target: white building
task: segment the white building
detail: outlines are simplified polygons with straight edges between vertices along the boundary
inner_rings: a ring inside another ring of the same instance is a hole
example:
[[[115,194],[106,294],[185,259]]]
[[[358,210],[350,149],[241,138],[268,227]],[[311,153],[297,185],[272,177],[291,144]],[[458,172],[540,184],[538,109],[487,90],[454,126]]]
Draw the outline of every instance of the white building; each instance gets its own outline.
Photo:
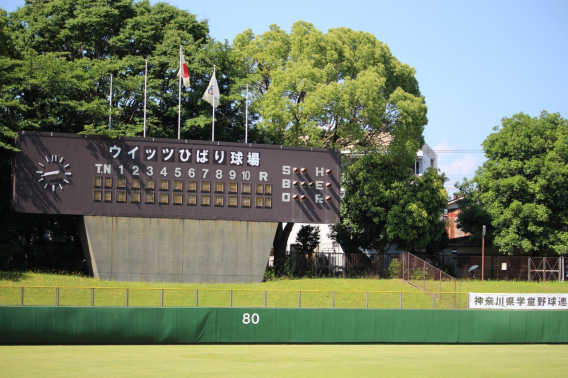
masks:
[[[438,167],[438,157],[436,153],[425,143],[422,148],[417,152],[417,156],[414,169],[416,175],[421,176],[428,168],[432,168],[437,169]]]

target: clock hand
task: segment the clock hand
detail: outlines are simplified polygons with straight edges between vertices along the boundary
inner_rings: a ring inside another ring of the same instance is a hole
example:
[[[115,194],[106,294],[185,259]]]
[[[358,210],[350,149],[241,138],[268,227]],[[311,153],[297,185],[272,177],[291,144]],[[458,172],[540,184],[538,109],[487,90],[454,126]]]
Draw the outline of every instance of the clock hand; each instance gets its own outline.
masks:
[[[44,173],[42,176],[43,177],[49,176],[51,175],[55,175],[59,174],[59,170],[55,171],[53,171]]]

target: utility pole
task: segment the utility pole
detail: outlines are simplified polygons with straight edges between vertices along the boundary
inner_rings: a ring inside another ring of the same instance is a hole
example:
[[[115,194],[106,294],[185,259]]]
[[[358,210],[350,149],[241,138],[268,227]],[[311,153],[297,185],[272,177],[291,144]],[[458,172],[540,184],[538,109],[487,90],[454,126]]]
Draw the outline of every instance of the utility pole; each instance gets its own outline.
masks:
[[[484,266],[485,268],[484,259],[484,249],[485,249],[484,245],[485,245],[484,241],[486,233],[486,227],[484,224],[482,227],[482,262],[481,266],[482,278],[482,283],[484,280]]]

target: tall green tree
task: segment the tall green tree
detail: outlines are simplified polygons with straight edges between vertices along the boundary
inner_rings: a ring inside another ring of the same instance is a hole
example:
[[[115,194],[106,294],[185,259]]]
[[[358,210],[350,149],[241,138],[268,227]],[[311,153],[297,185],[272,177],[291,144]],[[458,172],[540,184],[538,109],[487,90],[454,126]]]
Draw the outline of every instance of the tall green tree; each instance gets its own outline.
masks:
[[[18,93],[13,89],[22,79],[19,70],[22,63],[15,58],[16,54],[16,50],[15,43],[11,35],[10,22],[7,12],[0,8],[0,113],[0,154],[4,154],[3,158],[7,158],[6,152],[14,149],[13,144],[13,140],[16,135],[16,129],[14,125],[19,119],[18,114],[23,110],[17,98]]]
[[[320,230],[319,226],[304,225],[299,230],[296,238],[296,242],[300,244],[304,253],[310,254],[314,252],[319,245],[320,241]]]
[[[379,253],[384,253],[395,243],[398,248],[409,250],[425,246],[443,234],[445,230],[444,224],[441,219],[443,212],[447,205],[447,193],[444,188],[445,176],[440,174],[434,169],[429,169],[421,176],[415,176],[411,166],[412,160],[403,161],[394,154],[375,152],[360,157],[345,169],[343,183],[344,195],[341,205],[341,222],[333,226],[332,236],[348,252],[358,253],[360,249],[375,250]]]
[[[182,45],[191,76],[191,87],[182,91],[181,102],[182,138],[207,139],[211,137],[211,107],[201,99],[215,65],[222,94],[221,105],[216,111],[218,140],[238,141],[244,137],[244,86],[241,82],[246,73],[242,61],[229,44],[214,41],[208,35],[208,27],[206,21],[198,21],[194,15],[165,3],[151,5],[149,1],[113,0],[50,0],[46,1],[28,1],[25,6],[9,15],[3,23],[14,47],[12,56],[17,62],[11,82],[0,89],[1,93],[14,102],[4,112],[12,111],[16,122],[10,122],[10,130],[41,130],[133,136],[142,136],[144,113],[144,82],[145,60],[148,61],[147,136],[176,138],[178,126],[178,88],[179,46]],[[112,100],[111,131],[109,131],[109,99],[111,74],[112,78]]]
[[[461,193],[464,197],[460,204],[461,212],[459,219],[460,227],[479,239],[482,225],[487,225],[490,242],[504,254],[525,253],[566,254],[568,249],[568,121],[556,113],[551,114],[544,111],[537,118],[521,113],[503,119],[501,126],[497,126],[482,144],[487,158],[472,180],[459,184]]]
[[[298,21],[292,27],[291,33],[287,34],[274,24],[267,33],[256,36],[249,30],[238,35],[234,41],[234,46],[247,64],[253,91],[252,110],[260,115],[256,126],[264,132],[266,140],[274,144],[305,145],[305,136],[309,136],[310,146],[335,148],[387,146],[407,150],[414,154],[422,145],[422,130],[427,121],[425,101],[420,93],[414,69],[398,61],[391,53],[388,47],[371,34],[344,28],[331,29],[324,34],[308,22]]]
[[[256,36],[249,30],[238,35],[233,42],[236,51],[240,53],[246,66],[252,92],[251,111],[259,116],[255,126],[259,132],[259,140],[266,143],[347,149],[358,153],[361,149],[389,151],[399,155],[414,156],[423,143],[422,132],[427,122],[425,101],[420,92],[414,69],[398,61],[391,53],[388,47],[371,34],[344,28],[331,29],[325,34],[308,22],[298,21],[293,26],[289,34],[276,25],[271,25],[269,31]],[[293,223],[279,224],[275,236],[274,245],[276,265],[283,260],[283,255]]]

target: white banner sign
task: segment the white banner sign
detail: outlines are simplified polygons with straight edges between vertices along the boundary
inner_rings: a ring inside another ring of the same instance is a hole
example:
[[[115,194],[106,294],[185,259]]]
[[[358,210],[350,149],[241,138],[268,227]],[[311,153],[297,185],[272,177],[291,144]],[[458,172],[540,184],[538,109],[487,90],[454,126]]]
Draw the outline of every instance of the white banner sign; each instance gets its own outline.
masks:
[[[528,294],[498,293],[469,293],[469,309],[496,309],[519,310],[568,310],[568,294],[536,294],[538,293]]]

